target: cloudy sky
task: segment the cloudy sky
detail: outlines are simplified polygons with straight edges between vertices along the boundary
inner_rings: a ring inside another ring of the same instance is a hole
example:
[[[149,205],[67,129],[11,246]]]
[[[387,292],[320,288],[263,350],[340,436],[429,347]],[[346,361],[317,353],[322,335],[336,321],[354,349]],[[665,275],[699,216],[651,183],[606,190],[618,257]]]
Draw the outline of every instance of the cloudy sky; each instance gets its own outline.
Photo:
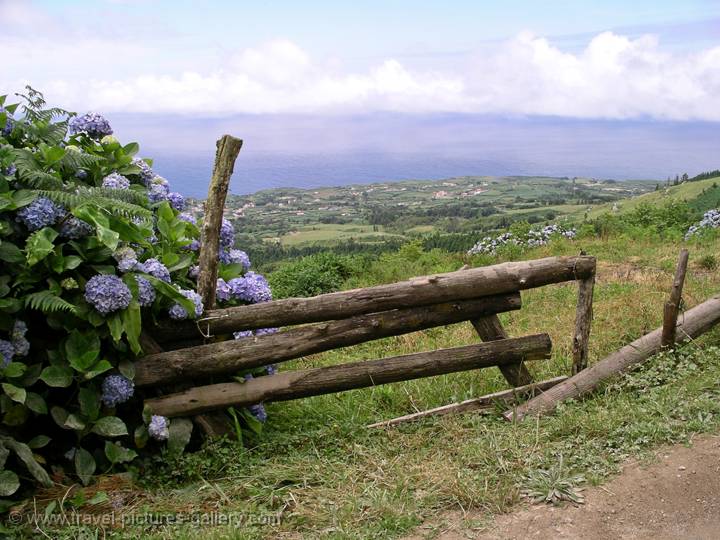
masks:
[[[152,112],[214,117],[233,113],[351,114],[382,111],[421,113],[450,112],[622,119],[635,118],[720,121],[720,3],[716,0],[605,0],[599,1],[523,0],[487,1],[455,0],[274,1],[270,2],[176,0],[0,0],[0,93],[16,91],[28,83],[45,92],[50,101],[71,109],[137,113]]]

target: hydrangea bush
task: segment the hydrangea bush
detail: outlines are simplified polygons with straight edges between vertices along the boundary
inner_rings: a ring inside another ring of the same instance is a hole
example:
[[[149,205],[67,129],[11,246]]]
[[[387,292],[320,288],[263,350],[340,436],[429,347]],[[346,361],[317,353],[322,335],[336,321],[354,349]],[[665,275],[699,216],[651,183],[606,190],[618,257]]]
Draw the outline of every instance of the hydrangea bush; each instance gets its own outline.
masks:
[[[711,209],[704,214],[702,220],[695,224],[689,227],[685,235],[685,240],[688,240],[695,236],[700,236],[703,232],[714,229],[720,229],[720,209]]]
[[[196,289],[197,263],[200,240],[197,218],[185,212],[185,199],[171,190],[168,181],[153,172],[151,160],[137,158],[138,144],[122,145],[114,136],[109,122],[96,112],[78,116],[60,109],[46,109],[42,95],[29,88],[22,108],[0,96],[0,393],[0,498],[21,495],[21,478],[51,486],[50,471],[57,478],[73,474],[86,484],[95,472],[126,468],[152,451],[181,451],[191,438],[191,420],[151,416],[142,409],[143,391],[133,386],[133,360],[142,354],[140,339],[143,326],[162,319],[184,319],[202,316],[203,307]],[[251,271],[248,256],[234,246],[235,233],[231,222],[222,222],[218,293],[219,304],[228,306],[267,301],[273,296],[264,277]],[[267,416],[260,404],[233,412],[236,426],[257,432]],[[275,373],[274,365],[238,375],[239,379]],[[277,330],[263,329],[237,337],[261,336]],[[0,510],[10,502],[0,499]]]
[[[514,232],[510,231],[502,234],[496,237],[485,237],[474,245],[467,253],[472,256],[473,255],[484,254],[495,255],[498,250],[506,246],[517,246],[523,248],[530,248],[542,246],[547,244],[554,238],[561,238],[574,239],[577,231],[573,228],[565,228],[557,224],[551,224],[538,229],[530,229],[526,231]]]

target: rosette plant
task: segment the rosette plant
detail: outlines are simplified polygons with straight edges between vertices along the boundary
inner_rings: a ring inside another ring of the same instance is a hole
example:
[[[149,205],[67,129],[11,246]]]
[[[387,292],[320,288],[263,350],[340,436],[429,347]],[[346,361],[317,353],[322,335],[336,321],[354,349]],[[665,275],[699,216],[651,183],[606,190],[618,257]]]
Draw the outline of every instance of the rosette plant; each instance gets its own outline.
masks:
[[[133,387],[133,362],[142,352],[140,332],[157,320],[195,318],[202,314],[203,306],[195,290],[200,239],[197,217],[185,212],[185,201],[181,194],[172,192],[167,181],[152,170],[152,160],[138,158],[138,143],[122,144],[113,136],[109,122],[94,112],[79,116],[59,108],[47,108],[42,95],[29,87],[19,107],[0,96],[0,413],[0,497],[18,496],[20,487],[52,483],[51,475],[75,475],[86,484],[96,472],[122,469],[149,452],[182,451],[191,437],[192,421],[151,416],[142,410],[142,391]],[[272,298],[266,279],[251,271],[247,254],[235,248],[232,223],[224,222],[222,231],[218,287],[219,304],[232,305],[265,301]],[[257,431],[267,416],[261,404],[234,412],[236,426]],[[246,378],[275,372],[273,367],[237,375]],[[275,328],[255,331],[257,335],[273,332]]]

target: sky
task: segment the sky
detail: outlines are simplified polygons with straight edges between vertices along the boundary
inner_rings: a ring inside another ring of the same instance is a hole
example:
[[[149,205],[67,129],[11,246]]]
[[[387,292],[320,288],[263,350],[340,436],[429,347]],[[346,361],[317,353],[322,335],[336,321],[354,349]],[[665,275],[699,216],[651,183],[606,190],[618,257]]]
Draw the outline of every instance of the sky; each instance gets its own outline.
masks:
[[[269,114],[336,115],[386,112],[419,114],[450,113],[613,119],[652,119],[682,121],[720,121],[720,0],[605,0],[601,1],[537,0],[474,1],[466,0],[263,1],[135,0],[0,0],[0,94],[21,90],[26,83],[44,92],[49,102],[77,111],[95,110],[110,113],[154,113],[212,118],[233,114]]]

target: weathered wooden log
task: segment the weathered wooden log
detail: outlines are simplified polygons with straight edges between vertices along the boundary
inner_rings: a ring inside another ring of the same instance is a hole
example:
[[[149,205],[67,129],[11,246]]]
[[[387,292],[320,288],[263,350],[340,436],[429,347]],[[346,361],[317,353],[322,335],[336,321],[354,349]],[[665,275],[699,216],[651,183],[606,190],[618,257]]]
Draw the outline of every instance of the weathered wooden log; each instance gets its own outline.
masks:
[[[498,403],[506,405],[508,401],[514,401],[531,397],[556,385],[566,380],[568,376],[561,376],[514,388],[504,390],[476,398],[470,399],[464,401],[430,409],[371,424],[367,428],[388,427],[429,417],[468,412],[484,409],[492,408]]]
[[[496,313],[488,316],[472,320],[471,323],[482,340],[486,342],[509,338]],[[532,383],[532,377],[527,368],[521,361],[520,363],[502,365],[498,366],[505,379],[513,386],[522,386]]]
[[[227,341],[150,355],[140,359],[135,364],[136,373],[134,381],[137,386],[157,385],[190,378],[199,378],[229,373],[284,361],[315,353],[391,336],[404,334],[432,327],[455,323],[492,313],[520,309],[521,301],[519,292],[505,295],[453,302],[418,308],[402,309],[294,328],[286,331],[261,337]]]
[[[198,321],[163,321],[152,334],[161,342],[183,340],[193,335],[227,334],[233,331],[325,321],[400,308],[407,308],[513,292],[559,282],[583,279],[593,274],[595,267],[595,258],[586,256],[571,257],[553,257],[529,261],[503,263],[496,265],[417,278],[397,283],[326,294],[310,298],[291,298],[256,304],[209,311]]]
[[[572,370],[573,374],[580,372],[587,367],[588,363],[589,340],[593,313],[593,296],[595,277],[593,273],[593,275],[578,282],[578,297],[576,311],[575,328],[573,338],[573,363]]]
[[[449,373],[490,366],[550,357],[551,343],[548,334],[538,334],[525,337],[496,341],[474,345],[412,354],[401,356],[298,371],[282,372],[272,376],[261,377],[242,383],[225,383],[193,388],[183,392],[146,400],[145,404],[152,413],[169,417],[190,415],[231,406],[243,406],[261,402],[281,401]]]
[[[680,253],[670,295],[668,300],[664,306],[663,330],[661,341],[663,347],[671,347],[675,342],[675,336],[678,314],[681,302],[682,292],[688,263],[689,253],[687,249],[682,249]]]
[[[661,338],[662,334],[662,326],[627,345],[589,368],[584,370],[515,409],[506,411],[503,416],[509,420],[519,420],[531,414],[541,414],[554,410],[558,403],[564,400],[574,398],[591,391],[603,381],[642,362],[662,350]],[[677,343],[681,343],[700,336],[720,321],[720,296],[716,296],[685,312],[676,328]]]
[[[203,305],[208,309],[214,307],[215,301],[220,231],[227,192],[236,159],[242,146],[243,141],[229,135],[223,135],[217,142],[215,162],[206,202],[201,234],[201,245],[198,263],[199,267],[198,282],[198,292],[203,300]]]

